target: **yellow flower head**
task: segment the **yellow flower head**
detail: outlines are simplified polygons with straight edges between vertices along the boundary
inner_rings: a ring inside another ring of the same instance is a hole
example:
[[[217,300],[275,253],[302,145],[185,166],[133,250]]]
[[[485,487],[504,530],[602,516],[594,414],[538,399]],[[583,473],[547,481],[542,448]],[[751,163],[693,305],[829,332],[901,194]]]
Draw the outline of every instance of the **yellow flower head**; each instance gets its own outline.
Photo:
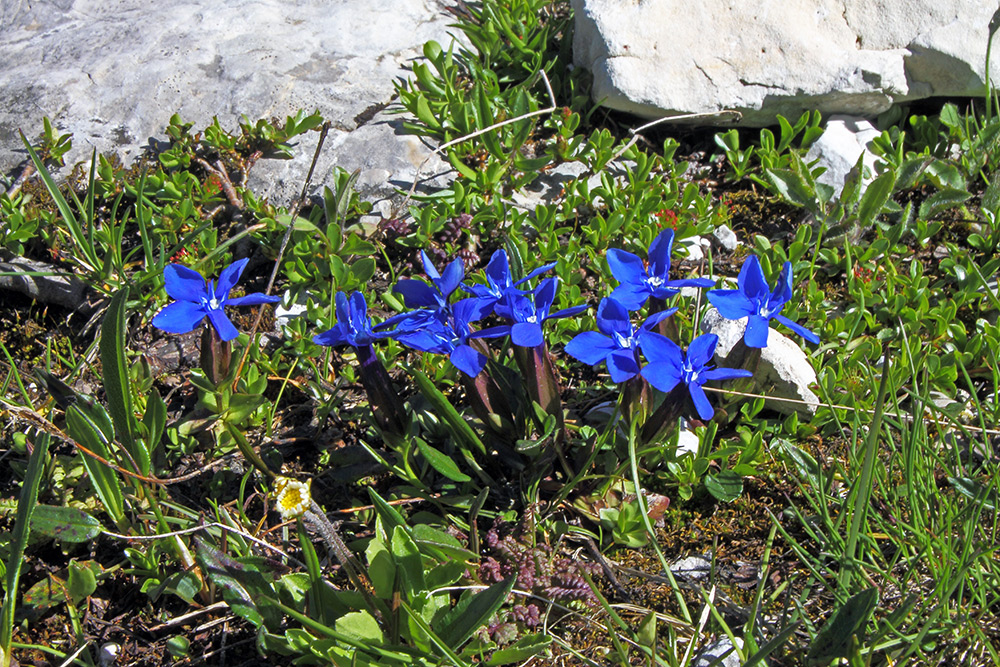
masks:
[[[301,516],[310,508],[311,502],[310,487],[312,481],[302,482],[284,477],[277,477],[274,484],[274,493],[277,499],[277,508],[283,520],[287,521]]]

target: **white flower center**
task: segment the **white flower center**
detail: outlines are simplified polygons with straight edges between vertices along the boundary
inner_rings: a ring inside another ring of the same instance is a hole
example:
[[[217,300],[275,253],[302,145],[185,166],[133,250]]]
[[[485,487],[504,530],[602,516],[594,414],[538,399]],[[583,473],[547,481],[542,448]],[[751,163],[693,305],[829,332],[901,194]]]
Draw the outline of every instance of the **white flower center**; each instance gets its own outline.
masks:
[[[537,315],[533,314],[526,318],[526,322],[531,323],[537,323],[538,320]]]
[[[656,288],[660,287],[664,283],[664,279],[660,276],[652,276],[647,279],[647,282],[651,287]]]

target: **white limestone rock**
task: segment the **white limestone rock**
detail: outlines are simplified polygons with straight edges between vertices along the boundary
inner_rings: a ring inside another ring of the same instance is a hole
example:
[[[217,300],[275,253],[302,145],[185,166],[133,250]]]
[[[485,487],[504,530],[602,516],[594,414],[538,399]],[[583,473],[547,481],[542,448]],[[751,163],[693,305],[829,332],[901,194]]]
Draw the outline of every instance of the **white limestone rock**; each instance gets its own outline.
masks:
[[[869,121],[855,117],[836,115],[827,120],[824,132],[810,147],[806,157],[807,163],[819,159],[819,164],[827,170],[817,178],[818,182],[830,185],[833,189],[835,198],[839,197],[848,176],[857,165],[860,157],[864,166],[868,171],[868,176],[861,179],[861,192],[865,189],[874,176],[876,156],[870,149],[870,143],[881,134]]]
[[[575,13],[574,58],[577,65],[589,69],[594,75],[593,97],[612,108],[654,118],[685,113],[710,113],[732,108],[743,113],[742,124],[756,127],[774,123],[777,113],[795,120],[804,110],[818,109],[825,114],[872,116],[886,111],[893,103],[927,97],[982,95],[985,88],[985,56],[989,23],[996,5],[972,0],[762,0],[753,3],[716,0],[688,3],[665,0],[572,0]],[[996,58],[991,66],[994,80],[1000,72]]]
[[[767,346],[761,350],[760,361],[754,376],[755,392],[778,399],[790,399],[795,402],[776,400],[766,402],[769,407],[786,415],[795,412],[808,416],[814,413],[819,404],[819,399],[809,387],[817,381],[817,375],[808,358],[797,343],[772,327],[768,335]],[[726,360],[732,350],[743,337],[746,326],[746,318],[739,320],[727,320],[714,308],[709,308],[703,316],[701,327],[704,332],[717,334],[719,339],[716,349],[716,367],[730,367]]]
[[[17,129],[34,138],[41,129],[43,115],[51,118],[58,130],[74,134],[74,149],[67,157],[68,164],[89,158],[91,151],[119,154],[127,164],[145,145],[165,141],[164,129],[175,111],[199,131],[217,116],[223,128],[237,133],[240,117],[283,119],[299,110],[318,111],[334,125],[312,182],[318,187],[328,180],[333,165],[362,170],[361,181],[377,199],[411,183],[415,170],[430,151],[414,137],[400,134],[400,116],[371,115],[393,101],[395,79],[406,76],[408,63],[420,55],[423,44],[432,38],[448,45],[451,16],[434,0],[234,0],[151,3],[140,0],[69,0],[29,3],[18,0],[0,0],[0,147],[0,171],[7,172],[26,157]],[[310,132],[300,138],[293,161],[261,160],[251,173],[250,187],[280,204],[288,204],[299,194],[319,135]],[[422,173],[432,176],[444,170],[439,160]]]

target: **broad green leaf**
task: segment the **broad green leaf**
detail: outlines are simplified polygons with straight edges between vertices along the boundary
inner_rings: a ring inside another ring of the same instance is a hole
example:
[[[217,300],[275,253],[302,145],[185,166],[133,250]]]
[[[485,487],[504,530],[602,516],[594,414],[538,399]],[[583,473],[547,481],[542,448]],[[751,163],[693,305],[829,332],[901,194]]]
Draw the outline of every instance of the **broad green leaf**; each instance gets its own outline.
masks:
[[[954,477],[947,477],[948,481],[956,491],[964,495],[981,503],[984,508],[993,512],[1000,503],[995,485],[987,486],[973,479],[965,477],[956,478]]]
[[[739,498],[743,490],[743,478],[733,470],[725,469],[716,474],[710,474],[705,477],[705,486],[712,496],[722,502],[731,502]]]
[[[865,228],[869,227],[871,223],[882,210],[892,193],[895,182],[895,175],[891,170],[884,173],[870,183],[861,198],[858,211],[858,218],[861,225]]]
[[[413,600],[418,595],[426,590],[424,578],[423,560],[418,547],[403,526],[397,526],[392,532],[391,542],[390,546],[393,558],[398,568],[398,573],[402,575],[402,582],[409,599]]]
[[[416,444],[421,454],[436,471],[445,477],[456,482],[465,482],[472,481],[470,477],[462,473],[453,459],[425,442],[422,438],[414,437],[413,440]]]
[[[83,413],[80,404],[69,406],[66,411],[66,420],[68,433],[77,443],[106,460],[111,460],[111,454],[108,447],[109,438],[99,427],[100,420],[90,419],[94,412],[106,414],[100,406],[94,406],[95,410],[88,410],[88,414]],[[116,472],[105,464],[86,454],[82,454],[82,460],[98,496],[108,513],[117,525],[124,519],[124,499],[120,481]]]
[[[78,604],[88,597],[93,594],[97,587],[95,572],[85,564],[75,562],[71,562],[68,568],[68,575],[66,584],[66,588],[71,600],[74,604]]]
[[[920,219],[927,220],[946,210],[960,206],[972,196],[967,190],[948,187],[940,190],[926,199],[920,206],[918,210],[918,215]]]
[[[34,509],[31,519],[31,530],[66,543],[77,543],[89,541],[101,533],[102,529],[100,522],[82,510],[72,507],[41,505],[37,505]]]
[[[495,584],[473,595],[464,598],[437,622],[437,634],[449,646],[457,650],[480,627],[485,624],[506,600],[515,584],[516,576],[512,575],[503,581]]]
[[[263,625],[273,632],[280,626],[281,614],[272,604],[275,599],[274,590],[256,567],[241,562],[216,549],[200,538],[196,542],[196,555],[204,573],[214,584],[222,589],[224,597],[234,613],[259,627]]]
[[[8,546],[9,558],[6,569],[6,593],[3,604],[0,608],[0,651],[5,659],[10,656],[10,652],[20,573],[25,548],[30,534],[31,516],[36,506],[38,494],[45,466],[48,462],[49,434],[41,433],[33,436],[33,447],[28,463],[21,489],[13,529]]]
[[[485,664],[491,666],[503,665],[523,662],[545,651],[552,644],[552,637],[544,634],[533,634],[522,637],[512,644],[496,651]]]
[[[866,623],[876,607],[878,600],[877,588],[869,588],[849,598],[823,626],[813,642],[807,655],[807,661],[813,664],[828,664],[833,659],[847,657],[848,648],[853,636],[862,632]]]
[[[784,169],[764,170],[777,193],[793,204],[807,208],[814,208],[817,203],[817,197],[815,192],[809,188],[808,184],[804,181],[800,175],[793,171]]]
[[[102,323],[99,347],[106,398],[117,438],[139,467],[139,472],[147,476],[151,465],[149,452],[143,443],[137,442],[135,436],[138,430],[133,408],[128,368],[125,356],[125,307],[129,289],[125,287],[116,292],[111,301]]]
[[[425,524],[416,524],[410,531],[411,535],[424,554],[441,559],[441,557],[452,558],[463,561],[478,560],[478,555],[462,546],[458,539],[449,534]]]
[[[387,600],[392,598],[396,577],[396,565],[391,554],[379,537],[370,541],[366,551],[366,556],[368,563],[368,577],[374,587],[376,597]]]
[[[337,619],[334,626],[336,631],[354,639],[379,645],[383,644],[384,637],[377,620],[365,611],[358,611],[349,613]]]

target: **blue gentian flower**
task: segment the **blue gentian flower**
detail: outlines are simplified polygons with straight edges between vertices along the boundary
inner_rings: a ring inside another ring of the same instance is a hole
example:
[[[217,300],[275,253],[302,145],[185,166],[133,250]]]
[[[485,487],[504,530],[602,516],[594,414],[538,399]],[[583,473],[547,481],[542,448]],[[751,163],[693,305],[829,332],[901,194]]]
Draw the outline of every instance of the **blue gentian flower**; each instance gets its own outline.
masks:
[[[505,250],[501,249],[494,252],[485,270],[487,285],[469,284],[461,284],[462,289],[485,303],[488,303],[491,309],[510,292],[514,291],[517,286],[534,278],[552,269],[557,263],[547,264],[533,271],[523,278],[515,282],[512,281],[508,257]]]
[[[181,334],[191,332],[207,317],[223,342],[235,339],[240,334],[224,312],[225,306],[242,306],[281,302],[281,297],[255,293],[232,299],[227,296],[238,281],[249,260],[245,258],[230,265],[221,272],[218,282],[206,280],[202,275],[190,268],[176,264],[167,265],[164,270],[165,292],[176,301],[167,305],[152,320],[153,325],[170,333]]]
[[[597,326],[601,333],[590,331],[578,334],[564,348],[565,352],[587,365],[594,366],[605,361],[612,380],[617,384],[630,379],[641,372],[637,356],[638,348],[638,332],[633,328],[628,311],[624,306],[613,298],[604,298],[599,305],[596,316]],[[677,307],[653,314],[641,326],[640,331],[649,331],[667,317],[676,312]]]
[[[642,352],[649,363],[641,369],[641,374],[650,384],[664,393],[668,393],[681,382],[686,384],[700,418],[707,421],[713,417],[714,411],[702,387],[706,381],[728,379],[753,376],[751,372],[745,370],[711,367],[709,363],[713,357],[718,340],[716,334],[704,334],[693,340],[685,356],[677,344],[664,336],[650,331],[641,331],[639,335]]]
[[[680,287],[712,287],[715,283],[706,279],[689,279],[669,280],[670,258],[675,232],[669,228],[658,235],[650,246],[648,254],[648,268],[637,255],[618,249],[612,249],[607,251],[607,260],[613,276],[620,282],[619,286],[613,290],[611,296],[631,311],[639,309],[651,297],[664,300],[677,294]]]
[[[389,333],[373,331],[370,319],[367,312],[367,304],[365,298],[361,292],[353,292],[349,297],[342,292],[338,292],[336,296],[336,314],[337,322],[335,326],[327,331],[313,337],[313,342],[320,345],[333,347],[347,344],[356,348],[370,345],[376,340],[388,337]]]
[[[752,348],[762,348],[767,346],[770,319],[775,319],[808,341],[817,344],[820,337],[779,313],[792,296],[792,267],[790,262],[785,262],[774,290],[770,291],[757,256],[751,255],[745,260],[738,278],[738,289],[708,291],[707,298],[723,317],[733,320],[748,318],[744,339],[745,344]]]
[[[474,296],[457,302],[446,310],[436,310],[426,309],[405,314],[399,319],[393,318],[398,323],[391,336],[407,346],[421,351],[448,355],[453,365],[470,377],[474,377],[481,372],[487,361],[486,357],[466,343],[472,331],[468,323],[485,317],[484,307]]]
[[[427,276],[431,279],[433,286],[419,280],[411,279],[400,279],[394,287],[393,291],[403,296],[405,305],[409,308],[419,308],[446,309],[448,298],[461,283],[464,276],[464,266],[461,258],[457,258],[446,267],[443,274],[439,273],[425,252],[421,250],[421,259]]]
[[[477,332],[476,337],[494,337],[509,334],[513,343],[518,346],[533,348],[544,344],[542,325],[546,320],[568,317],[588,309],[586,304],[560,310],[553,313],[549,312],[554,301],[558,285],[558,278],[553,277],[542,281],[531,293],[508,292],[507,296],[496,304],[494,312],[512,323]]]

